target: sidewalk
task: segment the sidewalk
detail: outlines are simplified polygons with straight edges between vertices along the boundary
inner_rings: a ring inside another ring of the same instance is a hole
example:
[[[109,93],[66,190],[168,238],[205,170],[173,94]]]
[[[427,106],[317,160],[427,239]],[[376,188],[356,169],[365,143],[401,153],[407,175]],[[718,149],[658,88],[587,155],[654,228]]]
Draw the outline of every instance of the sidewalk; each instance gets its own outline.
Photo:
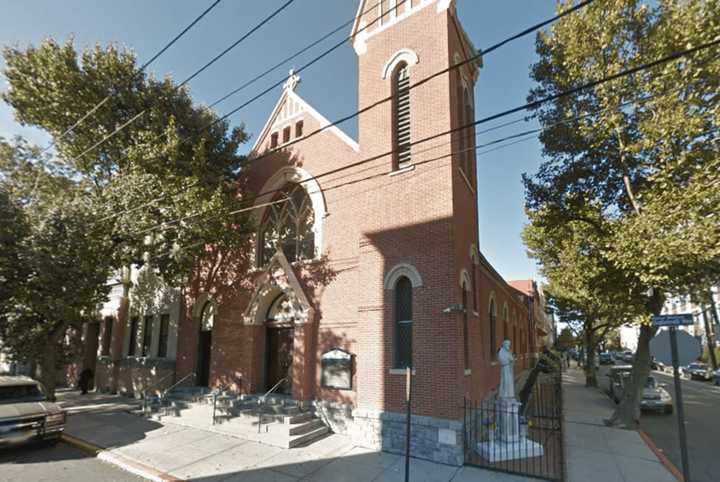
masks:
[[[68,441],[88,450],[97,450],[99,458],[150,480],[163,481],[179,480],[265,482],[337,482],[352,481],[399,482],[404,480],[404,458],[398,455],[375,451],[355,446],[347,437],[333,434],[306,447],[283,449],[210,431],[168,422],[151,421],[125,412],[113,411],[105,413],[91,412],[72,415],[68,418],[66,433]],[[532,482],[533,479],[486,471],[472,467],[454,467],[411,458],[411,481],[416,482]]]
[[[60,389],[56,391],[56,402],[69,414],[84,412],[128,411],[136,409],[142,405],[140,401],[135,399],[112,394],[97,392],[90,392],[82,396],[80,390],[68,389]]]
[[[675,478],[665,467],[637,431],[605,427],[603,420],[609,417],[614,407],[612,401],[598,389],[586,388],[583,371],[572,367],[563,374],[564,434],[566,449],[567,482],[678,482]]]

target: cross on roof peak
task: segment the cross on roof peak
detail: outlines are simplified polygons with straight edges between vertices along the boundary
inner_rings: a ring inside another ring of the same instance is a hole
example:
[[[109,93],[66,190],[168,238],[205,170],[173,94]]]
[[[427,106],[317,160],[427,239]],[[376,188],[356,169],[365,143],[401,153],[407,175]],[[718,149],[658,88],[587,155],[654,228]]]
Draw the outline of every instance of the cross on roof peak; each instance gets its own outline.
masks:
[[[294,69],[290,69],[288,79],[283,85],[283,89],[286,90],[294,91],[301,80],[299,74],[295,73]]]

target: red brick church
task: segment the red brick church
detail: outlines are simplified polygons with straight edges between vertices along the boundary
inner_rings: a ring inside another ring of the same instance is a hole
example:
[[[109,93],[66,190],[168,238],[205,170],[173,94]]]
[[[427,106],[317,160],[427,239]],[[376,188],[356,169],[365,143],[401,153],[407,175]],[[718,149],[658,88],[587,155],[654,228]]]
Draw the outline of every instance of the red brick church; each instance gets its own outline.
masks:
[[[99,353],[107,359],[97,370],[98,386],[111,384],[132,391],[137,376],[158,379],[162,373],[174,373],[175,380],[195,371],[197,385],[222,386],[241,393],[261,393],[273,388],[326,412],[334,430],[348,433],[361,445],[396,451],[404,446],[405,369],[411,366],[413,377],[413,446],[417,456],[452,464],[462,464],[463,397],[481,400],[497,385],[499,375],[494,356],[502,340],[510,339],[521,370],[536,349],[534,331],[523,295],[508,285],[479,251],[476,162],[472,129],[413,145],[416,141],[474,121],[475,89],[481,62],[476,60],[408,91],[407,86],[478,54],[460,23],[453,0],[389,0],[373,10],[362,0],[353,29],[353,45],[359,64],[359,108],[366,107],[392,95],[392,102],[383,102],[359,115],[357,142],[334,126],[302,141],[303,137],[330,123],[299,94],[298,77],[291,75],[254,146],[251,156],[263,158],[251,163],[247,183],[257,197],[253,218],[257,229],[250,252],[230,268],[220,264],[195,273],[188,285],[169,293],[176,298],[149,314],[131,302],[128,324],[120,325],[111,309],[100,333]]]

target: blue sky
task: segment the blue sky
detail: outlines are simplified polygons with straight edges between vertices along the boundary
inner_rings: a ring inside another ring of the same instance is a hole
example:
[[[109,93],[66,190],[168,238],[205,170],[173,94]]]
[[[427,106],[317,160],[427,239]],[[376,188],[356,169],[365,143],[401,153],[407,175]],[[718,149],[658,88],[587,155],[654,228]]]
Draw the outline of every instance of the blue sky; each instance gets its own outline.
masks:
[[[127,46],[136,52],[140,64],[149,58],[205,8],[212,1],[134,0],[76,0],[52,1],[28,0],[21,2],[4,2],[0,25],[0,45],[28,46],[50,36],[62,42],[72,35],[79,48],[114,42]],[[208,104],[353,17],[359,0],[298,0],[278,17],[190,83],[192,94],[196,101]],[[535,277],[536,267],[528,257],[519,235],[524,225],[522,172],[535,172],[541,160],[541,145],[534,139],[478,157],[478,185],[481,250],[501,274],[508,279]],[[154,63],[149,70],[158,77],[169,75],[179,81],[192,73],[284,2],[280,0],[250,1],[224,0],[192,30]],[[480,117],[523,104],[532,84],[528,76],[530,65],[535,61],[534,34],[491,52],[486,58],[476,90],[476,117]],[[477,48],[486,47],[554,14],[555,0],[528,0],[498,1],[458,0],[461,21]],[[357,110],[357,57],[347,42],[343,47],[303,72],[299,93],[331,121]],[[220,113],[229,111],[285,76],[290,67],[298,67],[349,34],[348,28],[280,70],[217,106]],[[257,136],[279,95],[278,89],[231,117],[234,123],[244,122],[249,133]],[[48,137],[38,130],[18,125],[7,105],[0,103],[0,137],[21,134],[42,145],[48,144]],[[482,135],[479,144],[536,126],[520,124]],[[340,127],[356,139],[357,125],[351,122]],[[0,90],[7,89],[5,79],[0,77]],[[5,65],[0,57],[0,70]]]

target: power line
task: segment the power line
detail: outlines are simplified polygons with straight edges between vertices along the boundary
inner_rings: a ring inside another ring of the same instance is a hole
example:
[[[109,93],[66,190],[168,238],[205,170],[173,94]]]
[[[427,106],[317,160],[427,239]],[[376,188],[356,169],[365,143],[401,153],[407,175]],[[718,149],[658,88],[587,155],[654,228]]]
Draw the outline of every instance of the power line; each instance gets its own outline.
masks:
[[[236,41],[229,46],[179,84],[173,88],[173,91],[177,91],[187,84],[191,80],[204,71],[257,31],[290,5],[296,0],[288,0]],[[81,158],[114,136],[141,117],[148,111],[144,108],[142,111],[124,123],[102,139],[80,153],[75,159]]]
[[[485,55],[509,43],[541,28],[593,3],[596,0],[586,0],[550,18],[536,24],[489,47],[483,51],[482,49],[475,55],[430,75],[414,83],[402,92],[408,92],[452,71],[481,59]],[[284,144],[281,148],[271,150],[247,162],[253,162],[268,156],[280,150],[304,141],[329,129],[337,126],[392,100],[395,96],[392,94],[388,96],[362,108],[353,113],[325,125],[299,138]],[[225,115],[219,119],[227,118],[268,92],[265,91]]]
[[[552,17],[534,25],[489,47],[484,52],[491,52],[510,42],[538,29],[591,4],[595,0],[586,0]],[[338,120],[289,143],[284,144],[282,148],[288,147],[315,135],[325,130],[355,117],[393,98],[390,96],[362,109],[351,115]],[[206,125],[200,129],[205,130],[235,114],[241,109],[249,105],[284,83],[286,79],[284,78],[264,90],[241,105]],[[409,89],[417,87],[443,74],[481,58],[482,52],[474,56],[428,77],[412,85]],[[343,46],[348,39],[343,39],[342,41],[334,45],[298,69],[295,73],[300,73],[335,50]],[[396,4],[396,6],[383,13],[367,25],[348,37],[350,40],[367,29],[398,8],[401,4]],[[253,162],[278,150],[272,150],[247,162]],[[379,2],[363,12],[363,14],[372,10],[378,6]],[[213,103],[216,104],[226,98],[224,97]],[[184,143],[184,138],[179,141]],[[182,194],[182,190],[176,194]]]
[[[410,142],[410,146],[421,144],[456,132],[465,130],[523,110],[529,110],[551,101],[574,94],[581,91],[648,69],[711,47],[720,44],[720,39],[702,44],[696,47],[676,52],[651,62],[610,75],[581,85],[571,89],[547,96],[541,99],[485,117],[473,122],[431,135],[416,141]],[[396,153],[398,149],[394,149],[387,152],[372,156],[338,168],[333,169],[297,182],[299,184],[322,178],[343,171],[366,164],[375,160],[386,158]],[[539,132],[543,128],[539,128],[513,135],[509,138],[493,141],[492,144]],[[282,189],[276,189],[258,194],[253,198],[256,200],[279,191]],[[182,219],[201,216],[207,213],[198,213]],[[487,145],[480,145],[470,148],[487,147]]]
[[[257,25],[221,52],[208,62],[178,85],[176,88],[179,88],[185,85],[228,53],[258,30],[268,23],[280,13],[296,1],[294,0],[287,0],[284,4],[279,7]]]
[[[262,73],[247,81],[243,84],[211,103],[209,106],[211,108],[233,96],[284,65],[298,57],[350,25],[354,22],[354,17],[348,21],[347,21],[321,37],[299,50],[295,53],[274,65]],[[370,8],[375,8],[377,5]]]
[[[384,13],[369,24],[362,28],[346,39],[327,50],[322,54],[303,66],[297,71],[298,73],[311,65],[341,46],[344,45],[347,40],[353,38],[389,14],[400,6],[396,4],[396,6]],[[144,112],[141,112],[107,136],[86,151],[91,150],[113,136],[118,132],[141,116]],[[211,127],[215,124],[225,119],[227,117],[223,117],[218,119],[199,129],[202,131]],[[271,90],[285,82],[285,78],[283,80],[275,84],[254,99],[255,100]],[[368,12],[377,7],[382,0],[380,1],[363,12],[363,14]],[[173,197],[183,193],[187,189],[182,189],[173,195]],[[332,32],[319,40],[318,43],[328,36],[332,34]],[[178,143],[182,144],[186,138],[182,138]],[[145,205],[151,205],[155,200],[152,200]],[[342,26],[339,28],[335,30],[339,30]],[[348,23],[347,21],[344,25]]]
[[[183,36],[214,8],[219,4],[221,0],[216,0],[207,8],[179,33],[169,42],[140,67],[138,74],[144,72],[146,68],[150,65],[174,44]],[[97,104],[72,125],[62,133],[60,135],[57,140],[61,139],[71,132],[112,98],[113,94],[108,94],[104,99]],[[56,144],[56,139],[53,139],[48,146],[41,151],[41,155],[46,152]]]

